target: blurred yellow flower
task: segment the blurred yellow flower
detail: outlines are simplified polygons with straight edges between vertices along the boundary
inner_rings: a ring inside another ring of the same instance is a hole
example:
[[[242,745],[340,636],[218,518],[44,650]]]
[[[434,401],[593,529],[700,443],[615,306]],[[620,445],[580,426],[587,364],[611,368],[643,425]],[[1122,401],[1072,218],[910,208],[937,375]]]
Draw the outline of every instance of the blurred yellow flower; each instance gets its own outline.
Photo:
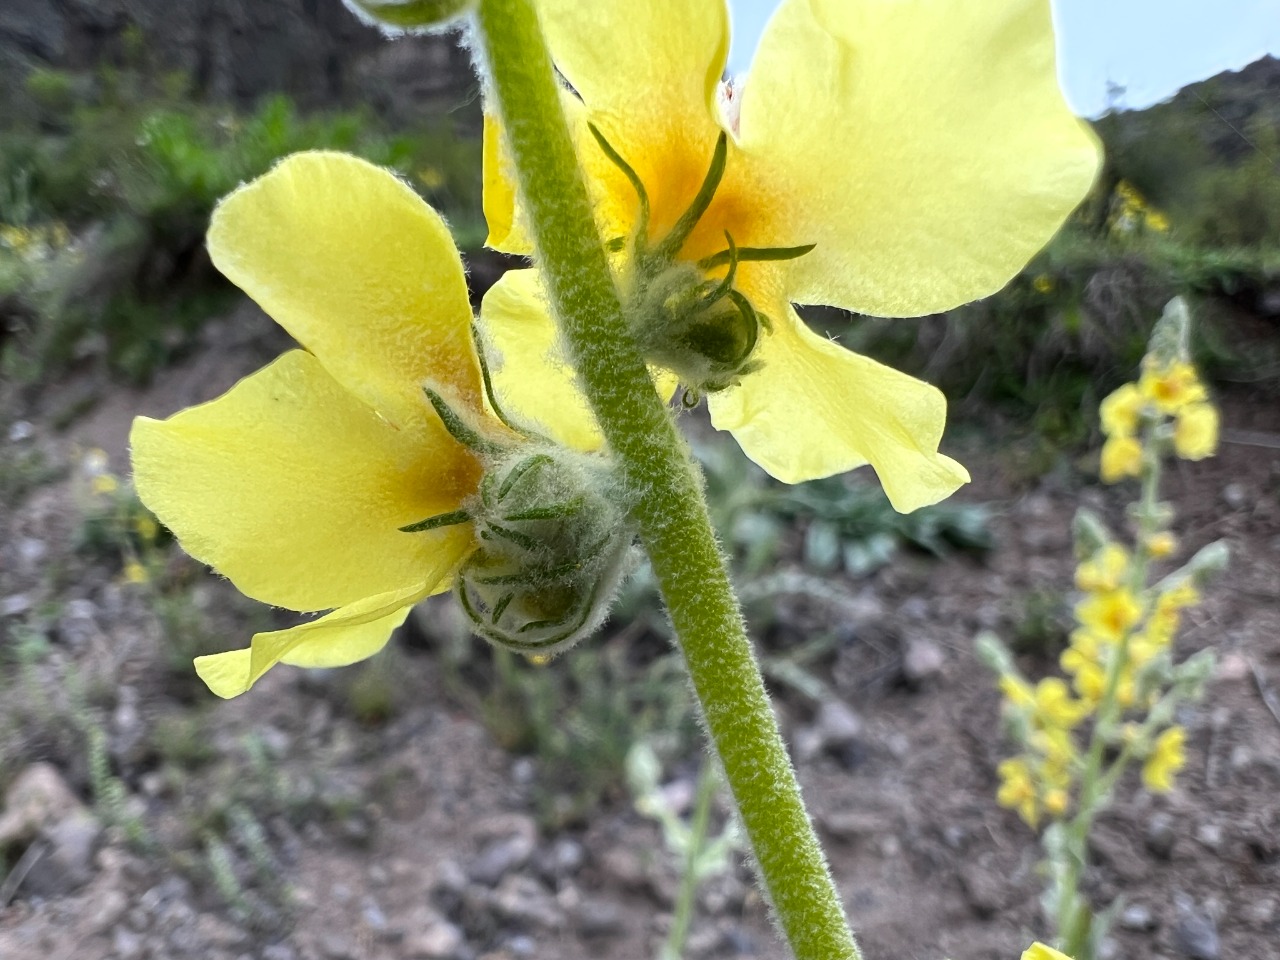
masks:
[[[799,482],[872,464],[894,507],[903,512],[943,499],[969,478],[963,467],[937,451],[946,416],[944,397],[932,387],[837,345],[802,322],[791,303],[827,304],[877,316],[922,316],[989,294],[1003,286],[1052,235],[1089,188],[1099,160],[1095,137],[1068,110],[1057,87],[1050,8],[1040,0],[942,1],[925,5],[861,0],[784,0],[764,32],[746,85],[721,85],[730,40],[725,0],[654,0],[640,4],[540,0],[539,13],[555,64],[571,88],[563,102],[624,297],[641,303],[654,254],[687,284],[727,284],[752,318],[732,346],[740,375],[707,387],[712,423],[732,432],[748,456],[784,482]],[[556,399],[574,392],[536,274],[508,272],[482,304],[485,335],[506,361],[494,371],[505,404],[535,416],[547,382],[563,382]],[[484,204],[492,246],[514,254],[532,252],[526,214],[518,200],[498,118],[486,120]]]
[[[1167,729],[1158,736],[1151,752],[1142,769],[1142,778],[1145,786],[1152,792],[1165,793],[1172,789],[1174,776],[1185,765],[1185,730],[1179,726],[1174,726]]]
[[[1107,543],[1089,559],[1079,565],[1076,571],[1075,580],[1078,589],[1088,592],[1104,592],[1114,590],[1121,586],[1129,570],[1129,552],[1117,543]]]
[[[1151,557],[1155,559],[1163,559],[1173,554],[1177,548],[1177,540],[1173,533],[1166,531],[1160,531],[1147,538],[1145,546]]]
[[[997,803],[1006,808],[1016,810],[1021,818],[1031,827],[1036,827],[1039,817],[1039,811],[1036,786],[1027,763],[1019,757],[1003,760],[998,766],[997,771],[1001,779],[1001,784],[997,792]]]
[[[444,223],[408,186],[386,171],[346,155],[316,152],[295,155],[221,201],[209,229],[208,250],[218,268],[251,296],[307,349],[289,351],[215,400],[180,412],[165,421],[138,417],[130,434],[137,493],[191,555],[217,569],[255,600],[297,611],[334,611],[297,627],[254,635],[250,648],[198,658],[196,669],[214,693],[227,698],[245,692],[276,662],[315,667],[349,664],[378,652],[418,600],[447,586],[454,569],[473,548],[473,529],[466,523],[407,536],[398,528],[458,508],[476,489],[481,471],[474,454],[454,440],[422,394],[429,382],[460,409],[485,422],[481,373],[471,337],[471,312],[460,260]]]
[[[150,578],[146,569],[142,564],[135,560],[130,560],[125,565],[123,573],[125,582],[135,585],[141,585],[149,582]]]
[[[1103,400],[1100,406],[1100,418],[1102,430],[1109,436],[1118,437],[1131,437],[1137,432],[1145,399],[1135,383],[1126,383],[1114,391]]]
[[[118,478],[109,473],[101,473],[92,477],[90,484],[92,493],[99,496],[105,496],[116,492],[119,488],[119,483]]]
[[[1145,400],[1153,404],[1161,414],[1177,415],[1187,405],[1204,401],[1207,395],[1193,365],[1183,360],[1177,360],[1163,367],[1148,365],[1144,368],[1138,383],[1138,389]]]
[[[1190,460],[1200,460],[1214,455],[1217,449],[1219,436],[1219,415],[1215,406],[1207,402],[1192,402],[1181,408],[1177,416],[1174,434],[1174,449],[1178,456]]]
[[[1041,273],[1035,276],[1032,283],[1034,289],[1041,294],[1047,294],[1051,292],[1055,289],[1056,285],[1054,278],[1048,274]]]
[[[1140,442],[1131,436],[1113,435],[1104,442],[1101,453],[1100,476],[1104,482],[1113,483],[1128,477],[1141,476],[1142,468],[1143,449]]]
[[[1076,616],[1079,623],[1091,634],[1104,642],[1119,643],[1139,620],[1141,616],[1141,607],[1131,592],[1125,588],[1092,595],[1076,606]]]

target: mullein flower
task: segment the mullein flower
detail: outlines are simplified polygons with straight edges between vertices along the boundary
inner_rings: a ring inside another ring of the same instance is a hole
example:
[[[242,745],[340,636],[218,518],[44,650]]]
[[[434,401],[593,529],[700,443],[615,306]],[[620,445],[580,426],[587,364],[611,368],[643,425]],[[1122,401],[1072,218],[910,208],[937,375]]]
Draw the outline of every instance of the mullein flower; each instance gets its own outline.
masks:
[[[1157,793],[1166,793],[1172,790],[1174,776],[1185,764],[1185,730],[1179,726],[1173,726],[1162,732],[1156,739],[1151,752],[1142,768],[1142,780],[1147,789]]]
[[[191,555],[215,568],[253,599],[299,612],[332,611],[295,627],[255,635],[249,648],[197,658],[196,670],[216,695],[243,694],[276,662],[315,668],[345,665],[376,654],[418,601],[458,581],[460,597],[484,635],[499,642],[521,632],[531,648],[547,654],[594,624],[613,590],[597,582],[616,579],[630,541],[622,514],[595,490],[579,495],[576,488],[593,466],[515,429],[487,397],[461,262],[443,220],[397,177],[352,156],[321,152],[295,155],[222,201],[213,217],[207,244],[214,263],[302,344],[210,402],[179,412],[164,422],[138,417],[130,434],[136,492]]]
[[[963,467],[938,452],[946,403],[937,389],[836,345],[801,322],[791,303],[824,304],[881,316],[920,316],[948,309],[1001,288],[1049,238],[1088,189],[1099,161],[1095,139],[1067,109],[1057,87],[1049,6],[1041,0],[1001,0],[976,6],[955,0],[925,5],[866,0],[784,0],[765,33],[744,86],[720,84],[729,43],[724,0],[661,0],[636,5],[543,0],[538,6],[552,56],[571,89],[563,100],[635,337],[649,362],[672,371],[686,387],[686,401],[706,395],[714,425],[732,432],[748,456],[786,483],[826,476],[871,463],[894,506],[904,512],[944,498],[968,479]],[[556,403],[574,390],[535,274],[509,272],[481,307],[485,335],[505,361],[494,371],[499,394],[521,409],[546,410],[538,392],[557,379]],[[532,243],[501,140],[500,121],[486,121],[485,209],[493,247],[531,254]]]

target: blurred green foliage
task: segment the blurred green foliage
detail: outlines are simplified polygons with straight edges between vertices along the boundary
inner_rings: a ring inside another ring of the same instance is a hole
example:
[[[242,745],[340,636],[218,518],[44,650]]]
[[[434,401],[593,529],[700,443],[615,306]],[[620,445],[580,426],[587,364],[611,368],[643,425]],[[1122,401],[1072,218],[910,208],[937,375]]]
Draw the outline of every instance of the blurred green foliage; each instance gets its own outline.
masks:
[[[112,374],[129,382],[139,383],[188,345],[204,318],[225,308],[230,290],[209,263],[202,246],[209,215],[218,199],[289,153],[306,149],[333,149],[354,153],[397,171],[450,219],[460,246],[473,249],[483,242],[478,138],[459,130],[450,116],[410,132],[392,132],[370,112],[361,110],[303,114],[284,96],[273,96],[247,111],[191,100],[185,75],[149,76],[145,71],[102,66],[94,75],[74,75],[50,69],[35,70],[27,77],[27,109],[0,118],[0,347],[4,352],[0,370],[7,379],[30,384],[84,360],[101,360]]]

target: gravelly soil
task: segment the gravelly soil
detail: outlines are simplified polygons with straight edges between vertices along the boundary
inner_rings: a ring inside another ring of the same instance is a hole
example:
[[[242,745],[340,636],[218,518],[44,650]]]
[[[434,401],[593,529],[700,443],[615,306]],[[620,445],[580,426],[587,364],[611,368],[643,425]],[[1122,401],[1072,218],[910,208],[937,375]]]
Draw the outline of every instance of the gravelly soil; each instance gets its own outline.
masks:
[[[247,698],[214,704],[172,652],[174,621],[156,617],[153,588],[188,597],[207,642],[236,645],[277,616],[238,598],[232,589],[173,551],[159,588],[123,585],[119,557],[80,550],[84,488],[71,471],[0,507],[0,608],[9,648],[36,635],[48,644],[35,666],[20,676],[10,655],[0,714],[4,788],[44,760],[70,789],[41,835],[47,868],[52,826],[73,816],[94,791],[84,727],[98,727],[122,791],[102,835],[94,834],[69,874],[31,866],[33,879],[0,887],[0,958],[205,958],[209,960],[325,960],[436,957],[639,958],[653,956],[669,923],[680,871],[654,823],[636,812],[619,786],[590,814],[553,827],[538,800],[555,791],[536,758],[507,752],[447,675],[442,659],[459,626],[446,599],[424,605],[386,660],[395,696],[381,723],[352,708],[355,669],[313,675],[277,668]],[[970,430],[961,453],[976,475],[962,499],[993,504],[996,547],[988,557],[906,558],[868,579],[833,581],[834,593],[782,596],[762,644],[781,656],[807,631],[834,631],[841,643],[810,668],[844,710],[824,710],[781,686],[779,712],[851,919],[870,958],[1012,959],[1045,928],[1037,907],[1036,838],[993,800],[1001,743],[993,682],[971,653],[979,629],[1012,636],[1029,611],[1054,611],[1071,586],[1070,515],[1082,500],[1120,522],[1122,492],[1098,487],[1072,466],[1015,489],[999,435]],[[1186,709],[1188,767],[1172,795],[1153,799],[1126,783],[1099,829],[1088,888],[1099,905],[1122,895],[1128,908],[1113,941],[1114,956],[1141,960],[1190,956],[1259,960],[1280,957],[1280,457],[1280,413],[1273,403],[1233,392],[1224,403],[1228,441],[1217,459],[1174,468],[1167,487],[1189,550],[1224,537],[1232,550],[1231,568],[1177,641],[1183,655],[1211,644],[1221,657],[1205,703]],[[9,440],[9,456],[40,448],[51,467],[71,467],[86,447],[102,447],[123,474],[128,417],[139,411],[159,415],[216,393],[281,348],[251,309],[210,330],[208,348],[145,392],[102,392],[93,411],[60,434],[35,415],[32,436]],[[689,957],[784,957],[744,863],[703,886]],[[650,630],[614,622],[596,643],[610,650],[656,644]],[[697,757],[668,768],[666,794],[678,810],[688,805]],[[1028,652],[1022,664],[1031,675],[1052,669],[1052,657]]]

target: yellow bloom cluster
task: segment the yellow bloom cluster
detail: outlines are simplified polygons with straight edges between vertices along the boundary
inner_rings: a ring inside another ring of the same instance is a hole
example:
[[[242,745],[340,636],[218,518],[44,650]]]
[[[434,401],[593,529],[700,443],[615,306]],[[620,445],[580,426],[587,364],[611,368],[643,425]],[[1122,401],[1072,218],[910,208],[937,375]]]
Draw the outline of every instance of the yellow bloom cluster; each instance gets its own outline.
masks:
[[[1112,199],[1109,226],[1113,233],[1124,235],[1140,234],[1144,232],[1167,233],[1170,227],[1169,221],[1165,214],[1150,205],[1149,201],[1129,181],[1121,180],[1117,185]]]
[[[9,250],[23,260],[29,262],[39,261],[47,258],[69,246],[72,238],[69,230],[65,224],[56,221],[49,224],[24,226],[0,223],[0,247]]]
[[[1218,442],[1219,416],[1193,366],[1183,358],[1161,363],[1149,354],[1138,382],[1124,384],[1106,398],[1100,406],[1101,426],[1107,437],[1101,456],[1101,475],[1104,482],[1112,483],[1127,477],[1140,477],[1144,469],[1144,439],[1169,437],[1175,454],[1184,459],[1199,460],[1215,454]]]

